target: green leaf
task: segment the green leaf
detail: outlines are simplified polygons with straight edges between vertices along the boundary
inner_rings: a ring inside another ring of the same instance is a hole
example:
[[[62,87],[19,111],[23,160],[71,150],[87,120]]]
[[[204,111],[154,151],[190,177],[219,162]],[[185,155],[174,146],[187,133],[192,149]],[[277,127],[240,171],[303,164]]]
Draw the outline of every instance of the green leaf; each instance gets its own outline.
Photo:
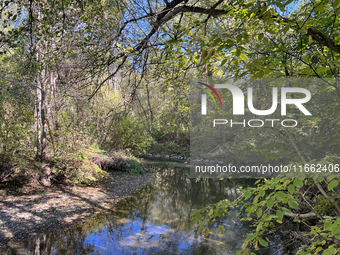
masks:
[[[298,30],[299,33],[303,35],[306,35],[308,32],[306,29],[302,28]]]
[[[200,211],[196,211],[195,214],[195,215],[198,220],[202,220],[202,215],[198,212]]]
[[[299,188],[303,186],[303,183],[301,179],[297,178],[296,179],[295,178],[293,182],[296,187]]]
[[[271,199],[267,201],[267,206],[270,208],[272,208],[274,204],[275,201],[272,199]]]
[[[260,78],[262,78],[264,75],[264,71],[262,70],[258,73],[257,77]]]
[[[340,2],[340,0],[334,0],[333,3],[333,7],[336,8],[339,6]]]
[[[179,40],[174,39],[170,39],[172,40],[167,41],[167,43],[172,44],[177,42]]]
[[[267,45],[268,43],[268,38],[266,37],[263,38],[263,43]]]
[[[338,186],[339,182],[338,180],[334,179],[328,184],[328,189],[329,191],[333,189],[334,187]]]
[[[220,209],[219,208],[217,212],[219,216],[220,217],[224,216],[224,214],[222,210]]]
[[[333,255],[336,250],[336,248],[334,247],[329,247],[329,248],[325,250],[322,254],[323,255]]]
[[[259,193],[260,196],[263,197],[264,197],[265,193],[265,190],[261,190]]]
[[[261,217],[262,213],[262,208],[259,208],[257,211],[257,217]]]
[[[284,192],[280,191],[279,191],[276,196],[277,196],[277,199],[281,201],[285,199],[286,198],[286,194]]]
[[[222,40],[221,38],[218,38],[214,40],[213,45],[214,46],[218,45]]]
[[[259,178],[261,179],[259,179],[254,183],[257,184],[263,179]]]
[[[228,59],[224,59],[221,63],[221,67],[222,66],[226,63]]]
[[[325,230],[329,228],[332,224],[332,222],[330,221],[326,221],[324,225],[324,228]]]
[[[207,55],[207,51],[205,50],[203,50],[201,56],[201,62],[204,60]]]
[[[288,190],[290,193],[294,193],[295,189],[295,186],[291,184],[288,186]]]
[[[243,53],[240,54],[240,59],[245,61],[250,59]]]
[[[244,193],[243,197],[246,199],[247,199],[251,196],[251,192],[248,190]]]
[[[219,228],[219,231],[223,234],[225,230],[225,229],[223,225],[219,225],[218,230]]]
[[[267,247],[268,246],[268,242],[264,240],[261,238],[259,238],[259,242],[262,246]]]
[[[278,217],[278,219],[282,221],[284,215],[282,211],[280,210],[279,209],[276,213],[276,214]]]
[[[283,207],[281,207],[281,209],[284,213],[293,214],[293,212],[287,208]]]
[[[286,34],[290,27],[290,25],[286,25],[283,29],[283,32]]]
[[[319,12],[324,12],[325,8],[326,8],[324,4],[322,3],[318,4],[320,5],[316,5],[318,6],[314,9]]]
[[[290,207],[294,209],[298,209],[299,205],[295,200],[289,200],[288,203]]]
[[[319,252],[320,251],[324,249],[322,247],[318,247],[315,251],[315,252]]]
[[[318,67],[316,70],[317,73],[324,73],[328,71],[328,67]]]

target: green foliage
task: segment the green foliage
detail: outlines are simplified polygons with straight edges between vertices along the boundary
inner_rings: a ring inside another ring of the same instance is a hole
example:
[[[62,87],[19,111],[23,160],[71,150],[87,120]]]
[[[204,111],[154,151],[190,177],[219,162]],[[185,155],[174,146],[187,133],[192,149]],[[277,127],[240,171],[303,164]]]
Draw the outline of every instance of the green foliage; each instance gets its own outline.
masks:
[[[337,213],[337,209],[331,197],[323,197],[321,190],[326,190],[327,187],[335,185],[340,180],[333,174],[326,174],[327,178],[320,178],[316,175],[313,179],[307,178],[305,174],[300,174],[294,178],[288,177],[284,177],[272,179],[259,179],[256,181],[257,187],[251,188],[244,190],[240,199],[235,201],[230,202],[225,200],[207,206],[200,210],[195,210],[191,212],[190,217],[193,222],[198,222],[198,232],[210,233],[206,230],[217,218],[228,214],[230,210],[236,207],[241,207],[239,214],[243,220],[252,222],[255,229],[253,233],[249,233],[241,249],[237,254],[248,254],[251,252],[270,245],[270,236],[275,236],[276,231],[282,225],[286,224],[292,219],[298,224],[306,225],[310,231],[305,234],[305,240],[301,235],[300,244],[301,246],[297,254],[321,254],[337,254],[340,250],[339,240],[340,238],[339,226],[340,222],[338,217],[334,217]],[[319,222],[315,225],[310,226],[304,221],[314,217],[319,217]],[[339,195],[332,195],[332,193],[326,193],[330,196],[338,200]],[[219,232],[223,233],[223,228],[221,227]],[[319,182],[320,186],[314,185]]]
[[[153,140],[150,134],[146,130],[141,127],[141,123],[140,119],[132,116],[126,116],[128,117],[123,117],[119,120],[118,125],[114,132],[114,136],[112,136],[109,142],[114,148],[125,149],[129,148],[136,152],[144,152],[151,144]]]
[[[338,245],[340,238],[340,219],[337,217],[328,217],[321,221],[319,225],[311,227],[311,232],[305,235],[311,238],[311,244],[301,246],[301,250],[298,251],[297,254],[306,255],[319,254],[328,255],[339,254],[340,250],[340,246]]]
[[[127,163],[127,167],[130,169],[130,173],[129,174],[133,176],[139,175],[143,175],[145,174],[143,166],[136,160],[131,160]]]
[[[74,167],[73,169],[69,170],[67,174],[71,175],[72,176],[68,179],[73,182],[75,184],[83,184],[88,185],[103,178],[108,176],[108,173],[99,168],[97,165],[90,161],[86,159],[75,165],[79,167]]]
[[[7,63],[10,58],[10,54],[0,56],[0,62],[5,63],[0,66],[0,166],[0,181],[2,176],[1,171],[8,168],[9,166],[13,166],[17,160],[15,159],[27,155],[32,156],[31,151],[28,151],[28,146],[32,144],[32,137],[34,133],[31,128],[34,120],[31,108],[32,110],[31,96],[26,94],[24,88],[18,85],[14,86],[9,83],[8,81],[15,71],[15,65],[11,65]]]
[[[178,142],[178,143],[174,141],[164,141],[163,139],[160,141],[155,141],[148,150],[148,152],[156,154],[168,155],[172,155],[189,156],[190,154],[190,143],[188,142],[185,143],[183,140]]]

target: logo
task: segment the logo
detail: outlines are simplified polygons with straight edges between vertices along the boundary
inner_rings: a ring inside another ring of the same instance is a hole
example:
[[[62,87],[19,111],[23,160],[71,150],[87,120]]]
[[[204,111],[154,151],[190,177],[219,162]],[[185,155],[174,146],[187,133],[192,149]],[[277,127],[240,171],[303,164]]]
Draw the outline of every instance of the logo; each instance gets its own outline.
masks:
[[[281,87],[281,115],[283,116],[287,115],[287,105],[292,104],[296,106],[304,115],[308,116],[313,115],[302,105],[308,102],[311,98],[311,93],[307,89],[295,87]],[[233,103],[233,115],[244,115],[245,109],[244,97],[244,93],[241,89],[234,85],[220,84],[215,84],[215,88],[218,89],[226,88],[232,93]],[[255,115],[269,115],[275,112],[277,108],[278,102],[278,89],[280,88],[274,87],[272,89],[272,105],[270,109],[264,110],[260,110],[256,109],[253,105],[253,88],[249,87],[247,90],[247,96],[248,107],[249,111]],[[202,93],[201,100],[201,115],[207,115],[207,95]],[[287,98],[287,93],[300,93],[306,96],[303,98]],[[211,86],[207,84],[199,82],[201,84],[212,90],[219,100],[222,107],[222,102],[220,97],[216,90]],[[216,101],[212,94],[207,90],[203,88],[199,88],[207,93],[213,100],[216,106]]]
[[[218,98],[220,102],[220,103],[222,107],[222,102],[220,97],[216,90],[212,87],[209,85],[201,82],[197,82],[200,84],[205,86],[213,91]],[[215,104],[216,105],[217,105],[216,102],[215,98],[213,96],[209,91],[203,88],[199,87],[198,88],[204,91],[211,97]],[[205,104],[206,102],[206,95],[203,94],[202,96],[205,96]]]

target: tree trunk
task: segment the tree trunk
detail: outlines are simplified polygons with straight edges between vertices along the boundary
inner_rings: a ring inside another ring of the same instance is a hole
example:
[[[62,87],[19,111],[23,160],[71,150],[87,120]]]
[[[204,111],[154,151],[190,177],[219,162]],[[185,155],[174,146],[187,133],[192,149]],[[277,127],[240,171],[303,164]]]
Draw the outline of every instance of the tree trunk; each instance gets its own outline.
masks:
[[[46,83],[48,80],[48,73],[46,69],[37,74],[36,100],[36,114],[37,120],[36,118],[37,135],[36,146],[37,148],[35,157],[37,161],[41,162],[45,159],[46,137],[46,131],[47,127],[46,120],[46,114],[45,107],[46,109],[45,94]],[[38,63],[41,62],[43,53],[43,45],[38,45],[37,55],[37,59]]]
[[[151,135],[154,139],[154,118],[152,109],[150,101],[150,97],[148,84],[146,84],[147,96],[147,101],[150,114],[151,130]]]
[[[46,66],[40,67],[43,63],[44,53],[47,45],[45,45],[37,39],[36,44],[36,62],[38,66],[36,74],[37,75],[36,80],[36,129],[37,133],[36,142],[36,152],[35,156],[36,160],[41,162],[45,159],[46,137],[47,124],[46,121],[46,111],[47,107],[45,99],[46,95],[46,89],[47,85],[51,79],[49,74],[49,70],[47,70]],[[37,9],[37,19],[38,21],[43,17],[39,9]],[[40,30],[38,22],[37,24],[37,31]]]

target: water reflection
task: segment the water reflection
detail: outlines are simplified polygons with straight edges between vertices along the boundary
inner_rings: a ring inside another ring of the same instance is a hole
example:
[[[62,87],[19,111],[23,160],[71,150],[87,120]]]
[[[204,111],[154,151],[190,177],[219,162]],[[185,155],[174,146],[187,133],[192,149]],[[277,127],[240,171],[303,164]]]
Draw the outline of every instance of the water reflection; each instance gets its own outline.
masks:
[[[217,202],[222,199],[235,200],[239,195],[240,188],[252,185],[253,180],[238,179],[230,180],[205,179],[197,180],[189,178],[189,168],[176,164],[152,163],[152,167],[156,168],[158,172],[153,182],[149,183],[145,188],[137,192],[127,199],[119,203],[117,207],[111,212],[106,212],[90,219],[84,223],[59,232],[44,236],[32,242],[26,242],[14,250],[3,250],[3,254],[120,254],[229,254],[234,255],[241,246],[246,236],[250,231],[248,223],[239,220],[237,208],[233,210],[230,215],[217,220],[211,228],[211,233],[208,237],[196,234],[196,230],[179,229],[180,220],[179,215],[183,216],[189,223],[189,229],[193,228],[194,224],[190,222],[188,216],[192,210],[201,208],[208,204]],[[217,227],[222,223],[226,230],[222,235]]]

